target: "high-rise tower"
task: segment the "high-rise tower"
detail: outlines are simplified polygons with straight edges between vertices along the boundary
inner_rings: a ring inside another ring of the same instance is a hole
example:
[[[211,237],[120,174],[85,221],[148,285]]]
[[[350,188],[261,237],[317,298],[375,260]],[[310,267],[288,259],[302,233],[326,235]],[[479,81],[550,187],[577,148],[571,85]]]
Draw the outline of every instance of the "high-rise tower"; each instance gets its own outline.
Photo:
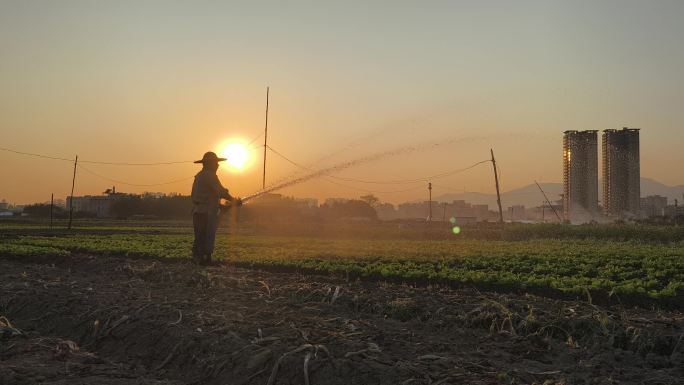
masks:
[[[604,214],[608,217],[616,219],[631,218],[639,216],[640,212],[640,166],[639,143],[639,129],[625,127],[621,130],[609,129],[603,131],[603,200]]]
[[[577,131],[564,131],[563,146],[563,170],[564,192],[563,196],[565,220],[573,222],[587,222],[597,218],[598,212],[598,155],[597,130]]]

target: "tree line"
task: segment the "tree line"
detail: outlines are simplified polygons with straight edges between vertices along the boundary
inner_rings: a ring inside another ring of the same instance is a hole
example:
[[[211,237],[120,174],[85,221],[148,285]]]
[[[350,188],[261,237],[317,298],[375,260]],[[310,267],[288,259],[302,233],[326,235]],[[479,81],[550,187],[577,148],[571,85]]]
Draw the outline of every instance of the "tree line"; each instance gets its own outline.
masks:
[[[349,218],[369,220],[377,220],[377,214],[372,205],[376,200],[361,199],[357,200],[337,201],[314,207],[306,206],[293,198],[285,197],[280,197],[266,201],[257,200],[240,208],[240,219],[245,220],[271,220],[275,221],[308,220],[335,220]],[[153,218],[158,219],[185,219],[190,217],[192,209],[192,202],[190,196],[179,195],[158,197],[134,195],[127,195],[112,200],[107,217],[117,219]],[[51,209],[50,204],[35,204],[26,206],[23,211],[28,216],[38,218],[49,218]],[[52,214],[55,219],[68,218],[69,210],[55,205],[52,209]],[[95,213],[84,211],[73,212],[75,218],[95,218]]]

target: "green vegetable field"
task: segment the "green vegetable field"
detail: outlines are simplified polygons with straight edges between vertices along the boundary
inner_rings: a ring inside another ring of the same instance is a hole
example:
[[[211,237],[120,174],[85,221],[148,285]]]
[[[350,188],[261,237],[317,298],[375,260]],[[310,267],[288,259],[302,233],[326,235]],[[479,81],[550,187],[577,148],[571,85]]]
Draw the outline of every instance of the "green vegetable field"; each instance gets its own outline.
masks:
[[[575,239],[480,240],[474,239],[429,240],[363,240],[245,235],[231,235],[223,233],[218,235],[215,256],[239,266],[287,272],[292,271],[341,275],[354,279],[384,280],[412,284],[439,284],[505,291],[524,291],[545,295],[631,302],[659,303],[681,307],[684,294],[684,241],[661,243],[630,241]],[[137,230],[98,234],[77,232],[52,236],[44,234],[35,235],[28,229],[23,234],[4,237],[0,246],[0,254],[19,258],[34,255],[60,257],[71,253],[152,258],[189,258],[192,239],[191,232],[176,228],[170,231],[144,232]]]

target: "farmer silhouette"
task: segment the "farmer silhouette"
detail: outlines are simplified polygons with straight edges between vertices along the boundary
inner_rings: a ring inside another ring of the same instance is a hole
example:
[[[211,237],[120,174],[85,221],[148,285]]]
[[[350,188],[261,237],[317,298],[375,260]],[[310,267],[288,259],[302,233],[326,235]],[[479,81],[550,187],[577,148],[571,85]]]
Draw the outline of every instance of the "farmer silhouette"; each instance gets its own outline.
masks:
[[[201,160],[193,162],[204,165],[201,171],[195,176],[192,188],[191,198],[193,203],[192,211],[194,232],[193,259],[198,264],[210,264],[214,245],[219,216],[221,199],[229,200],[233,205],[241,205],[241,199],[231,196],[227,188],[223,187],[216,174],[220,162],[227,159],[220,158],[213,152],[206,152]]]

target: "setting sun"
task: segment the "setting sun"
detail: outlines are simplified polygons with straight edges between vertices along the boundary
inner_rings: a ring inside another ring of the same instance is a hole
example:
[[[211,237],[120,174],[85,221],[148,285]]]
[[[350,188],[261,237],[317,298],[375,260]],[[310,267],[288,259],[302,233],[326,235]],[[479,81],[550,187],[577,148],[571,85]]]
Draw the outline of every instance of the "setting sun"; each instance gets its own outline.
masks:
[[[239,171],[245,169],[249,162],[250,158],[250,152],[247,146],[243,143],[232,141],[223,144],[219,152],[219,155],[227,159],[226,163],[231,169]]]

